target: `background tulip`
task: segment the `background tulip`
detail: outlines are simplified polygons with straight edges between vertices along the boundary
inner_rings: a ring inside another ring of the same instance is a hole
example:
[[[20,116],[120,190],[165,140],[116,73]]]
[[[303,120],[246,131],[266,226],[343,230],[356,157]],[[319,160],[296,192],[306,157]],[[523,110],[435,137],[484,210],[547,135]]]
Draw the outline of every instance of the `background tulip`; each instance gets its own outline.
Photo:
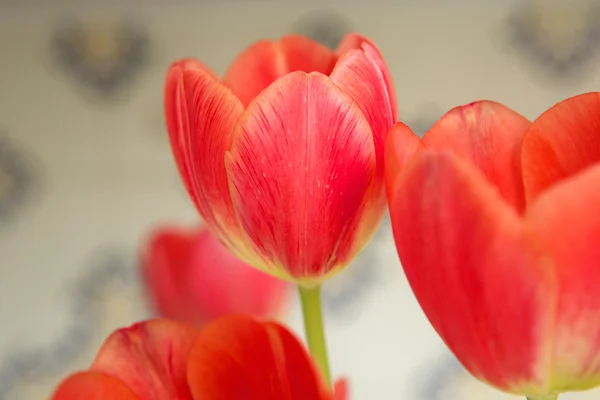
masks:
[[[309,288],[348,264],[373,235],[385,211],[383,152],[386,134],[397,118],[395,97],[389,72],[376,46],[364,37],[353,34],[345,38],[336,53],[312,40],[301,36],[287,36],[277,41],[259,41],[244,51],[235,59],[222,80],[200,62],[188,59],[173,63],[167,75],[165,89],[165,115],[174,155],[183,181],[191,198],[210,230],[239,257],[248,263],[278,277],[295,281]]]
[[[291,288],[289,284],[265,274],[243,263],[221,244],[206,228],[184,229],[176,227],[162,227],[153,232],[145,244],[141,260],[142,273],[146,291],[156,311],[163,317],[201,326],[216,318],[230,314],[243,314],[266,318],[275,317],[278,312],[282,311]]]
[[[117,331],[108,338],[88,371],[78,372],[65,379],[54,393],[52,400],[160,400],[249,399],[332,400],[334,396],[324,385],[302,344],[284,327],[275,323],[260,323],[245,317],[231,316],[216,320],[202,330],[177,322],[165,320],[150,320]],[[335,400],[344,400],[347,395],[346,382],[340,381],[336,388]]]
[[[600,215],[597,211],[600,198],[600,95],[592,93],[565,100],[543,114],[532,123],[504,106],[490,102],[478,102],[451,110],[419,141],[406,126],[399,124],[390,133],[386,154],[391,220],[399,256],[416,297],[432,325],[461,362],[474,376],[505,391],[538,399],[555,398],[561,392],[587,389],[600,384],[600,269]]]

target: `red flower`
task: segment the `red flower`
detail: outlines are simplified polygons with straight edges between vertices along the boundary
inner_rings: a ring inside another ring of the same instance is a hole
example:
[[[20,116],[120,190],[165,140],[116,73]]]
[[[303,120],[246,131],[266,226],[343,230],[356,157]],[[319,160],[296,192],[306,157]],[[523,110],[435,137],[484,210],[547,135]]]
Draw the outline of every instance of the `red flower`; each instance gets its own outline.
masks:
[[[304,348],[295,336],[284,327],[275,323],[260,323],[248,318],[232,316],[219,319],[201,330],[177,322],[165,320],[150,320],[117,331],[108,338],[89,369],[69,376],[60,384],[51,400],[159,400],[252,399],[328,400],[333,398]],[[343,381],[336,385],[336,399],[343,400],[347,389]]]
[[[600,93],[590,93],[568,99],[551,108],[532,123],[499,103],[479,102],[451,110],[420,140],[400,123],[390,133],[386,159],[391,218],[398,254],[415,295],[433,326],[464,366],[476,377],[506,391],[535,397],[590,388],[600,383],[600,212]]]
[[[202,325],[216,318],[230,314],[244,314],[259,317],[274,317],[277,312],[281,311],[287,293],[290,288],[289,284],[265,274],[245,264],[228,251],[206,228],[200,228],[187,231],[175,227],[156,230],[149,239],[145,247],[142,258],[142,271],[148,294],[155,308],[162,317],[198,325]]]
[[[165,90],[165,114],[173,152],[183,181],[189,194],[207,225],[233,252],[248,263],[278,277],[309,285],[318,283],[349,263],[354,256],[371,238],[385,211],[383,151],[386,134],[396,120],[396,104],[390,74],[379,52],[372,42],[357,35],[348,35],[336,53],[305,37],[287,36],[278,41],[259,41],[241,53],[221,80],[201,62],[187,59],[174,63],[167,74]]]

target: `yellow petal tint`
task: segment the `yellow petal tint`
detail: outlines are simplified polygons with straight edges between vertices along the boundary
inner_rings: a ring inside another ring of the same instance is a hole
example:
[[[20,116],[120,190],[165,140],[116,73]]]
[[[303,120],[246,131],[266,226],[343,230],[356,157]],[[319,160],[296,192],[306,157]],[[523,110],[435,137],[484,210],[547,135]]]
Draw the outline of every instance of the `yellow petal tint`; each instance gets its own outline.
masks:
[[[194,399],[228,400],[233,399],[256,400],[272,399],[291,400],[323,400],[331,398],[331,393],[325,388],[324,383],[310,357],[298,339],[282,326],[275,323],[260,323],[244,317],[227,317],[219,320],[203,330],[191,354],[188,369],[188,378]]]
[[[97,372],[79,372],[70,376],[62,382],[52,396],[50,400],[142,400],[137,396],[119,379],[109,375]],[[157,400],[155,397],[147,400]]]
[[[580,95],[564,100],[548,110],[536,119],[524,138],[522,148],[523,177],[525,186],[527,200],[530,201],[553,184],[572,175],[593,164],[600,162],[600,93],[595,92]]]
[[[293,72],[280,79],[260,94],[249,106],[238,125],[231,150],[226,159],[234,204],[240,221],[268,270],[283,268],[287,274],[297,279],[321,279],[339,264],[345,264],[354,256],[356,229],[360,221],[367,194],[375,175],[376,162],[372,132],[368,122],[352,100],[321,73]]]
[[[464,366],[476,377],[504,390],[517,392],[523,384],[539,387],[544,385],[544,339],[551,305],[547,301],[552,275],[545,272],[538,262],[540,255],[532,245],[517,212],[499,194],[497,190],[476,167],[449,152],[425,150],[418,153],[395,183],[390,198],[390,212],[395,242],[405,273],[414,293],[430,322]]]
[[[546,263],[544,267],[556,275],[556,286],[546,295],[553,304],[553,325],[547,329],[548,342],[552,345],[550,366],[552,377],[552,387],[556,390],[586,389],[600,384],[600,246],[598,240],[600,236],[600,214],[597,209],[600,202],[600,165],[596,165],[567,180],[559,181],[538,196],[527,212],[526,221],[533,230],[532,234],[544,249],[546,254]]]
[[[244,106],[248,105],[259,93],[277,79],[288,73],[297,71],[310,72],[316,71],[326,74],[330,73],[337,59],[335,55],[331,50],[319,43],[307,37],[296,35],[287,35],[277,41],[263,40],[254,43],[239,54],[228,69],[223,79],[224,82],[240,100]]]
[[[173,152],[183,181],[200,214],[210,228],[214,232],[223,240],[233,246],[231,236],[235,234],[237,229],[235,215],[232,207],[225,167],[223,161],[225,153],[231,147],[231,137],[235,125],[243,110],[243,106],[230,90],[223,85],[208,68],[198,61],[190,60],[183,60],[172,64],[166,78],[164,98],[166,122]]]

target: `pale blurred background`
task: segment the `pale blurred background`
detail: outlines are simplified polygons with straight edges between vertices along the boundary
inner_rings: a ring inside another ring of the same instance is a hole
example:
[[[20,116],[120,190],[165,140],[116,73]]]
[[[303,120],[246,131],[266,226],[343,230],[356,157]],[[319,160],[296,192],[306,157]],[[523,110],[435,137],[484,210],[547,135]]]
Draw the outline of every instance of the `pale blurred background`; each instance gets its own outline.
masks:
[[[334,47],[345,32],[356,31],[371,37],[381,48],[392,71],[398,95],[401,119],[423,134],[436,118],[452,107],[479,99],[496,99],[532,118],[564,97],[600,89],[600,17],[598,1],[405,1],[190,1],[104,1],[0,0],[0,400],[46,400],[59,379],[71,371],[86,367],[105,336],[114,329],[150,315],[139,289],[137,257],[140,245],[148,230],[163,222],[197,223],[196,213],[181,186],[167,143],[162,114],[162,80],[168,64],[178,58],[190,56],[202,59],[221,73],[238,52],[257,38],[274,38],[290,32],[301,32]],[[334,374],[350,377],[353,399],[490,400],[511,399],[472,380],[452,359],[423,316],[406,283],[394,250],[388,224],[384,224],[378,237],[350,269],[328,284],[325,293],[326,321]],[[285,321],[302,334],[298,303],[291,304]],[[600,391],[570,395],[564,399],[598,399]]]

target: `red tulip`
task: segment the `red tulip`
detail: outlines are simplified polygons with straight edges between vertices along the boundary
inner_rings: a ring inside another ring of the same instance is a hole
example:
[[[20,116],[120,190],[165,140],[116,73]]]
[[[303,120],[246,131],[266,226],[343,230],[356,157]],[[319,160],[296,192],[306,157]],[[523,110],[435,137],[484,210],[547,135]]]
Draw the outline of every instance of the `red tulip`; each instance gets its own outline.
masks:
[[[200,331],[192,327],[170,320],[150,320],[117,331],[108,338],[89,369],[69,376],[61,383],[53,395],[52,400],[220,400],[233,399],[255,400],[274,399],[305,400],[329,400],[335,397],[324,387],[324,382],[300,341],[284,327],[275,323],[260,323],[246,317],[230,316],[215,321]],[[346,393],[345,382],[339,382],[336,389],[335,399],[344,400]]]
[[[386,155],[387,182],[392,224],[399,257],[415,295],[432,325],[461,362],[474,376],[505,391],[535,397],[554,396],[562,391],[583,390],[600,384],[600,215],[600,93],[589,93],[565,100],[544,113],[532,123],[513,111],[497,103],[479,102],[451,110],[420,140],[400,123],[390,133]]]
[[[221,80],[207,67],[198,61],[187,59],[174,63],[167,74],[165,89],[165,115],[174,156],[187,191],[207,225],[235,254],[248,263],[273,275],[307,285],[317,284],[349,263],[373,235],[385,211],[383,152],[386,134],[396,120],[395,97],[389,72],[375,44],[355,34],[346,37],[336,52],[302,36],[287,36],[278,41],[259,41],[240,53]]]
[[[216,318],[229,314],[244,314],[259,317],[271,318],[280,311],[289,288],[289,284],[265,274],[245,264],[232,254],[205,228],[201,228],[187,231],[173,227],[159,229],[151,235],[145,247],[142,258],[142,271],[148,294],[157,312],[163,317],[193,324],[202,325]]]

